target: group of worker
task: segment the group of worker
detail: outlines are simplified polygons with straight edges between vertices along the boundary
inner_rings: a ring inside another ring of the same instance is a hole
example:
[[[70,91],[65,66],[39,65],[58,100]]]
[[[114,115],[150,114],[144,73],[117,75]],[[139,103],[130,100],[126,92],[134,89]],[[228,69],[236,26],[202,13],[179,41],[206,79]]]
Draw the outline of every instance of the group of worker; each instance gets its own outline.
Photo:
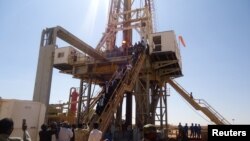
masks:
[[[41,130],[39,133],[40,137],[40,141],[112,141],[114,139],[111,132],[107,131],[104,135],[98,128],[99,128],[99,124],[97,123],[93,123],[93,129],[90,131],[88,126],[82,126],[82,124],[79,124],[77,128],[71,127],[70,127],[64,123],[64,124],[55,131],[49,132],[54,134],[56,138],[56,140],[55,139],[50,137],[50,139],[47,138],[46,140],[42,139],[41,138]],[[158,134],[157,136],[157,131],[155,126],[152,124],[146,124],[143,128],[143,138],[138,140],[145,141],[160,141]]]
[[[106,81],[104,85],[103,83],[103,87],[102,96],[99,98],[96,109],[96,113],[100,116],[105,107],[113,93],[117,88],[119,88],[121,80],[123,80],[125,76],[125,74],[131,70],[135,64],[138,59],[139,55],[146,49],[147,45],[144,41],[143,39],[142,41],[140,41],[130,48],[133,50],[131,54],[132,55],[131,60],[132,61],[128,61],[128,62],[126,65],[122,66],[119,67],[116,71],[114,75],[110,81]]]
[[[97,130],[99,131],[95,132],[98,128],[98,124],[96,123],[93,124],[93,129],[90,133],[89,127],[85,124],[79,124],[76,126],[75,124],[71,125],[66,121],[63,122],[58,124],[54,122],[52,122],[49,126],[45,124],[44,123],[41,127],[41,131],[39,133],[39,141],[93,141],[97,140],[99,141],[102,137],[102,135],[101,131]]]
[[[88,126],[85,124],[79,124],[76,126],[75,124],[71,125],[69,125],[67,121],[61,122],[63,123],[58,124],[54,122],[49,126],[48,126],[45,124],[44,123],[41,127],[41,131],[39,133],[39,141],[100,141],[102,137],[102,132],[98,130],[98,123],[94,123],[93,126],[93,130],[90,131]]]
[[[143,38],[142,40],[134,43],[134,45],[132,45],[132,44],[125,41],[122,41],[122,44],[119,48],[116,44],[113,49],[107,50],[105,51],[106,55],[106,57],[115,57],[124,56],[131,55],[137,51],[144,50],[142,49],[148,45],[145,44],[147,44],[145,40]]]
[[[197,123],[193,124],[192,122],[190,127],[189,128],[187,122],[184,127],[183,125],[182,127],[181,123],[179,123],[178,128],[178,137],[176,138],[193,138],[200,139],[201,137],[201,132],[202,128],[201,128],[200,124],[195,124]],[[190,130],[190,135],[188,131]]]
[[[83,124],[79,124],[77,128],[72,126],[71,128],[67,122],[63,122],[58,128],[57,125],[54,121],[49,127],[45,124],[42,125],[39,134],[39,141],[112,141],[112,137],[110,138],[105,137],[102,132],[97,128],[99,128],[99,124],[97,123],[93,123],[93,129],[90,131],[88,126],[83,126]],[[31,141],[30,137],[26,138],[28,137],[26,136],[21,139],[22,138],[10,138],[10,136],[14,128],[14,123],[12,119],[10,118],[4,118],[0,120],[0,141]],[[143,128],[143,136],[142,141],[158,141],[157,135],[157,131],[156,127],[152,124],[146,124]],[[22,129],[25,131],[24,136],[26,131],[28,133],[27,128]]]
[[[104,108],[108,102],[111,97],[113,93],[120,85],[121,80],[124,78],[124,73],[125,75],[126,68],[120,68],[115,72],[114,77],[114,78],[108,82],[107,80],[103,86],[102,96],[100,98],[97,104],[96,111],[97,114],[100,115],[101,115],[101,114],[104,109]]]

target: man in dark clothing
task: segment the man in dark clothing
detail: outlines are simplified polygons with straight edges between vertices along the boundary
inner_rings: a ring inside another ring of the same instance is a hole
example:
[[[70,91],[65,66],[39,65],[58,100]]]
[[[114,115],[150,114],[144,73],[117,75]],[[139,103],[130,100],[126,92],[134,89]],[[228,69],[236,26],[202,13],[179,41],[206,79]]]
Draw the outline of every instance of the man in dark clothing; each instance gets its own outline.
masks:
[[[42,141],[51,141],[51,138],[47,129],[48,128],[46,124],[43,124],[41,127],[41,131],[39,131],[39,140]]]
[[[14,127],[14,123],[12,119],[10,118],[5,118],[1,120],[0,121],[0,141],[7,141],[9,140],[9,136],[10,136],[12,132]]]

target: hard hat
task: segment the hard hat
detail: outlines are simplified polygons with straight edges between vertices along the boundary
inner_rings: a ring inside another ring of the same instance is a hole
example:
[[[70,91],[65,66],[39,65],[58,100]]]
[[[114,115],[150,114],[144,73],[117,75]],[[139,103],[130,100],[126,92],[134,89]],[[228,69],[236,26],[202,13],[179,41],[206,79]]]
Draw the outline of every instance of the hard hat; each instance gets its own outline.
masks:
[[[151,124],[146,124],[143,128],[144,135],[145,134],[152,133],[156,133],[156,129],[155,125]]]

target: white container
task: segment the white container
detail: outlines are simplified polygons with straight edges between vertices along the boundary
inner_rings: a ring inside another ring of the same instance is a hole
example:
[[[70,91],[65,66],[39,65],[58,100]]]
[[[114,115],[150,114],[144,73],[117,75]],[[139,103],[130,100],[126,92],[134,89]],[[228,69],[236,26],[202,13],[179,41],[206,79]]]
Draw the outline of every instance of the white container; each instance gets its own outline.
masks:
[[[70,60],[72,57],[74,50],[73,48],[69,46],[70,47],[66,47],[56,48],[55,50],[54,61],[54,65],[65,64],[69,64],[71,60]]]
[[[66,68],[70,66],[72,66],[73,63],[82,63],[90,60],[90,57],[85,54],[81,53],[80,51],[76,49],[71,46],[66,46],[68,47],[64,47],[56,48],[55,50],[54,61],[54,65],[55,67],[60,69],[61,68],[63,67],[61,66],[67,66]]]
[[[151,37],[151,42],[153,47],[150,52],[166,51],[170,51],[177,52],[175,51],[179,50],[177,42],[175,33],[173,32],[175,31],[163,31],[165,32],[160,32],[154,33],[151,35],[152,39]],[[158,46],[160,45],[161,47],[157,49],[157,45]]]
[[[11,135],[11,137],[23,137],[22,124],[23,119],[26,119],[26,122],[28,127],[28,131],[31,137],[32,141],[37,141],[39,138],[39,134],[38,134],[41,129],[40,128],[41,126],[44,122],[46,109],[44,104],[37,102],[30,101],[26,100],[3,99],[0,99],[0,119],[7,118],[12,118],[14,122],[14,129]]]
[[[150,48],[150,55],[151,53],[170,52],[174,52],[177,59],[181,68],[182,65],[180,51],[180,49],[177,42],[176,37],[176,36],[173,30],[171,30],[169,31],[159,32],[151,34],[151,44],[152,48]]]

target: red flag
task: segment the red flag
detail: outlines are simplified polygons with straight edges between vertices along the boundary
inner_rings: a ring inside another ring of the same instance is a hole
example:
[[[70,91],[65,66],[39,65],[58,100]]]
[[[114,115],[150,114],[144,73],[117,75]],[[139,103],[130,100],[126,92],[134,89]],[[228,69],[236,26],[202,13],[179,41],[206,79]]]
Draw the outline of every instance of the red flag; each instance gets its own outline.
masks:
[[[182,36],[179,36],[179,39],[183,46],[186,47],[186,45]]]

